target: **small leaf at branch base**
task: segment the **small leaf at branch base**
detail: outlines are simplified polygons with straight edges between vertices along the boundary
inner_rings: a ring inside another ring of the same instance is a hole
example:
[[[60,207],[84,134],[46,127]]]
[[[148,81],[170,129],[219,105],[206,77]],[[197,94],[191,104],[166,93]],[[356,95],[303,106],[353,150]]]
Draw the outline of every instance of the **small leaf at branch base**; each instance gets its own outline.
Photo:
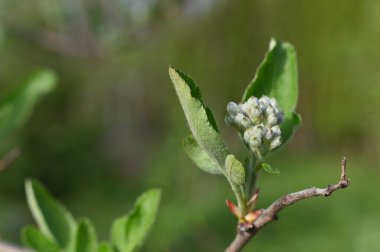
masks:
[[[250,212],[244,217],[245,221],[249,222],[247,223],[252,223],[262,214],[262,210],[258,210],[256,211]]]
[[[21,239],[24,245],[36,251],[41,252],[58,252],[59,248],[57,244],[56,244],[47,237],[36,228],[31,226],[26,226],[28,227],[23,228],[21,235]]]
[[[94,228],[92,224],[88,219],[83,219],[85,220],[82,220],[78,223],[76,235],[74,245],[74,252],[92,252],[96,251],[97,245],[97,241],[96,234]]]
[[[231,213],[237,217],[238,219],[242,217],[241,216],[240,210],[231,200],[227,199],[226,201],[226,205],[227,205]]]
[[[234,155],[231,154],[227,156],[225,161],[226,173],[229,178],[236,184],[241,186],[242,185],[245,183],[245,170],[241,162],[237,159],[236,159]]]
[[[252,211],[256,206],[259,194],[259,189],[258,187],[250,199],[247,204],[249,208],[250,211]]]
[[[280,171],[277,169],[266,163],[262,163],[261,165],[262,169],[264,169],[266,172],[274,174],[280,174]]]
[[[25,184],[28,205],[37,224],[42,233],[46,235],[50,239],[56,242],[62,249],[67,250],[71,247],[74,239],[74,234],[76,226],[76,223],[70,212],[68,212],[64,206],[51,196],[49,192],[39,183],[33,180],[27,180]]]
[[[129,252],[133,251],[141,246],[155,220],[159,204],[160,198],[160,189],[151,189],[140,196],[137,200],[133,209],[126,215],[115,220],[112,226],[111,231],[111,238],[113,246],[117,248],[121,252]]]
[[[193,162],[202,170],[208,173],[218,175],[222,174],[223,172],[219,167],[217,163],[200,147],[192,135],[191,137],[191,135],[184,139],[183,143],[183,147],[186,153]]]

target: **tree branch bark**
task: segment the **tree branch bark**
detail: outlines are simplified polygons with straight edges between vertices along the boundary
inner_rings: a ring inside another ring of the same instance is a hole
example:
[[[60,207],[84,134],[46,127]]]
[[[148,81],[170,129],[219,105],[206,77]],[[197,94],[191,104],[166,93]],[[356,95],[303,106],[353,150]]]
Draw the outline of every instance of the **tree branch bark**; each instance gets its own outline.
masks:
[[[262,214],[258,218],[253,224],[253,226],[247,226],[243,224],[240,224],[237,229],[237,234],[235,238],[226,250],[226,252],[235,252],[239,251],[247,244],[249,240],[257,234],[265,225],[271,222],[277,218],[277,214],[283,209],[293,204],[298,201],[306,199],[317,196],[323,196],[327,197],[331,195],[334,191],[348,187],[350,185],[350,181],[346,175],[346,158],[343,158],[341,165],[341,175],[340,180],[337,184],[329,185],[325,188],[318,188],[314,187],[300,191],[288,194],[280,198],[274,202],[266,209],[262,210]]]

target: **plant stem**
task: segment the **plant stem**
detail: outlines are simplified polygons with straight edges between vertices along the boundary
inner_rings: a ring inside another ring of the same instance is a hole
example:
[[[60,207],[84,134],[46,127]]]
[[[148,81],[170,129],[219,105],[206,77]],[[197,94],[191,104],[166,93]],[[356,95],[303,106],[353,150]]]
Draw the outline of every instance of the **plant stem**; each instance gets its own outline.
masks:
[[[237,200],[238,206],[242,215],[245,215],[247,212],[247,206],[246,202],[247,202],[246,198],[244,194],[244,190],[239,186],[231,181],[229,181],[234,193]]]

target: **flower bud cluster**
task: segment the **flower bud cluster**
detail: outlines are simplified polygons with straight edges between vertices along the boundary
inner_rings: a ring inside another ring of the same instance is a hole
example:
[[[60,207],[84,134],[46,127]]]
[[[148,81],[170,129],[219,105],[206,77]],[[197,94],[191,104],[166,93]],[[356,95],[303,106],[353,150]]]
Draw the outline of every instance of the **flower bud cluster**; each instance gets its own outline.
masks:
[[[281,131],[279,125],[283,120],[284,115],[282,111],[279,110],[276,100],[263,95],[260,99],[252,96],[245,103],[237,104],[233,102],[229,102],[227,106],[227,113],[225,120],[227,124],[236,128],[242,135],[245,143],[249,146],[252,151],[261,155],[268,153],[268,151],[272,150],[280,146],[282,142],[281,135]]]

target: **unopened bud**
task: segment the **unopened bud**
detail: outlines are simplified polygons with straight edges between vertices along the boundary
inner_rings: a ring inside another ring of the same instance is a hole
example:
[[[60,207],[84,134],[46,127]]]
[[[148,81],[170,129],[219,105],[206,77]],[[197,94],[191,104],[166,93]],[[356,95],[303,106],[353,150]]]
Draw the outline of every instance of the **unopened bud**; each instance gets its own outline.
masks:
[[[239,111],[239,108],[237,104],[233,102],[229,102],[227,105],[227,109],[228,113],[232,115],[236,115]]]
[[[281,139],[281,137],[279,136],[275,138],[271,141],[270,145],[270,149],[272,150],[280,146],[282,142]]]

